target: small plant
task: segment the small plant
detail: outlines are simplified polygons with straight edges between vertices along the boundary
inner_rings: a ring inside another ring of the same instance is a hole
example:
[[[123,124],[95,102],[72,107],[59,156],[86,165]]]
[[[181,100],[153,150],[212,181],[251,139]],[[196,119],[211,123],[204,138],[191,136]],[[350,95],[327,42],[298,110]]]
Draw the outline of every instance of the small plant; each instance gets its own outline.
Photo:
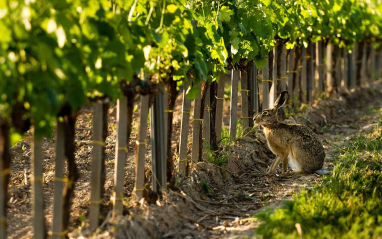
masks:
[[[87,115],[87,123],[91,124],[92,123],[92,119],[91,115]]]
[[[215,198],[216,196],[216,195],[213,189],[206,183],[202,181],[201,180],[200,184],[202,188],[204,193],[209,197]]]
[[[379,113],[380,111],[380,109],[373,108],[375,107],[371,105],[370,105],[366,111],[366,115],[370,115]]]
[[[204,146],[206,150],[206,156],[207,162],[209,162],[213,164],[221,166],[226,163],[229,157],[229,155],[227,152],[223,151],[216,152],[212,151],[208,142],[204,142]]]
[[[318,94],[317,99],[325,100],[329,99],[329,94],[325,92],[321,92],[323,93]]]
[[[221,135],[221,139],[220,143],[223,144],[227,145],[231,143],[230,140],[230,133],[229,128],[228,128],[223,125],[222,128]],[[247,130],[243,128],[243,124],[242,120],[238,120],[237,122],[236,133],[237,138],[244,137],[245,137],[248,131]]]
[[[284,107],[285,114],[286,118],[289,118],[295,116],[295,115],[303,113],[307,111],[308,107],[308,105],[306,104],[301,104],[300,108],[290,107],[292,106],[286,107]]]
[[[321,132],[328,132],[330,130],[331,126],[327,125],[326,125],[321,128]]]

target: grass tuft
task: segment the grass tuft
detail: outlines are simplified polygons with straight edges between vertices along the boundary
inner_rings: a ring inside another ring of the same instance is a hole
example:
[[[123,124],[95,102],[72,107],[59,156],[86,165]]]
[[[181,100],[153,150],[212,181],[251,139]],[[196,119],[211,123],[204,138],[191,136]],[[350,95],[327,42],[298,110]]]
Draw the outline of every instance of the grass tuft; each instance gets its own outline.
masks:
[[[315,186],[314,189],[309,191],[305,190],[294,196],[294,200],[286,203],[285,207],[277,210],[273,212],[269,210],[256,215],[257,218],[265,222],[257,230],[256,238],[373,238],[382,238],[382,141],[382,137],[379,133],[371,138],[363,137],[359,137],[350,145],[346,149],[337,159],[337,163],[330,176],[324,176],[320,184]],[[301,231],[297,229],[301,227]]]

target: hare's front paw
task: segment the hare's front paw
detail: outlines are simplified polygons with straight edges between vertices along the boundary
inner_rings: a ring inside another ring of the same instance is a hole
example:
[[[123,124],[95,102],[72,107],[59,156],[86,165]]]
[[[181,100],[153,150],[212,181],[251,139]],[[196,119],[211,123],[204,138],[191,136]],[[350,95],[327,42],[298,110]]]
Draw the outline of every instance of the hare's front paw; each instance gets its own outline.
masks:
[[[266,174],[271,175],[275,174],[275,170],[273,170],[270,168],[268,168],[266,172]]]

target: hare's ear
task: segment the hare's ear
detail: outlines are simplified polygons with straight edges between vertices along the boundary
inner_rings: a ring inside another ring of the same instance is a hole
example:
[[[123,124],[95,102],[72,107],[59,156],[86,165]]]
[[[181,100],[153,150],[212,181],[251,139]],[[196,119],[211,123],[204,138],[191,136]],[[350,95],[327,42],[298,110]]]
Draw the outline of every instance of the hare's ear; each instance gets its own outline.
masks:
[[[281,92],[281,93],[276,100],[274,104],[274,109],[278,109],[282,107],[287,102],[288,96],[288,91],[285,91]]]

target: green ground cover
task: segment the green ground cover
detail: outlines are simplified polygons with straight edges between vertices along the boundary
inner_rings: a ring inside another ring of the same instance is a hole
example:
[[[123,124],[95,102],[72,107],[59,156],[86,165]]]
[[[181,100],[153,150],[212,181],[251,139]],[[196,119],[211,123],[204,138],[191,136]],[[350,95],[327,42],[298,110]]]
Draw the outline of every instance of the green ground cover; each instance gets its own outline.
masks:
[[[366,136],[356,136],[335,160],[335,166],[330,175],[323,177],[320,183],[316,184],[313,189],[305,189],[294,196],[294,200],[286,202],[285,207],[273,211],[269,209],[254,216],[264,222],[257,230],[255,238],[350,238],[382,238],[382,137],[379,123],[374,132]]]

